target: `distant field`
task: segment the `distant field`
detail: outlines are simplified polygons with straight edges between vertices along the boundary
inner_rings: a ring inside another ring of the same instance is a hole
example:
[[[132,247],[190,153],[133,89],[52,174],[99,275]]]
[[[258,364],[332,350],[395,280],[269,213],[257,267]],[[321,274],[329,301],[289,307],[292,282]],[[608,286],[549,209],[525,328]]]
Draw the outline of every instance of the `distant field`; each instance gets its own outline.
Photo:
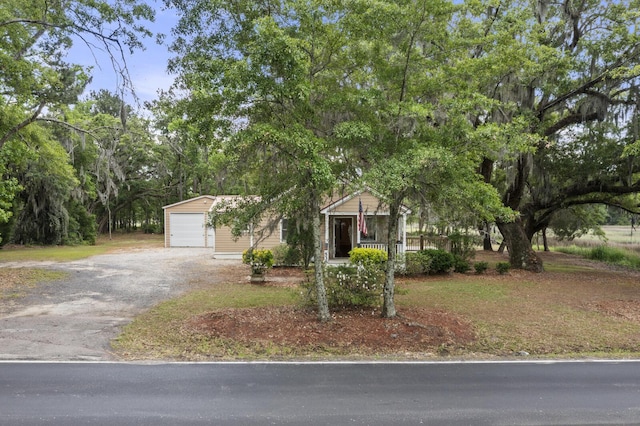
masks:
[[[602,228],[606,235],[606,240],[590,234],[577,238],[572,241],[555,241],[552,237],[550,243],[552,246],[575,245],[585,247],[592,247],[604,244],[615,247],[630,249],[640,253],[640,226],[636,226],[635,231],[629,226],[603,226]],[[534,238],[533,244],[535,248],[538,244],[542,246],[542,238],[538,239]]]

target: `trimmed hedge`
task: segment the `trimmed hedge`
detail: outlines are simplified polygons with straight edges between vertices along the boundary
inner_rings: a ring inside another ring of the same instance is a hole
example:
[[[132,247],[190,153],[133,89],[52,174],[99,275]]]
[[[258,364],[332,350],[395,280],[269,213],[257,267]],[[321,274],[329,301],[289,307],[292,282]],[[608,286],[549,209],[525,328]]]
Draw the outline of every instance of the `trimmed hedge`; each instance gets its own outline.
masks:
[[[425,250],[418,251],[418,253],[429,256],[431,259],[431,261],[429,273],[434,274],[444,274],[450,272],[453,267],[455,263],[455,259],[454,255],[450,253],[443,250],[435,249],[427,249]]]
[[[365,265],[378,264],[382,264],[388,260],[388,255],[386,251],[378,249],[370,248],[353,248],[349,253],[350,262],[353,264],[361,264]]]

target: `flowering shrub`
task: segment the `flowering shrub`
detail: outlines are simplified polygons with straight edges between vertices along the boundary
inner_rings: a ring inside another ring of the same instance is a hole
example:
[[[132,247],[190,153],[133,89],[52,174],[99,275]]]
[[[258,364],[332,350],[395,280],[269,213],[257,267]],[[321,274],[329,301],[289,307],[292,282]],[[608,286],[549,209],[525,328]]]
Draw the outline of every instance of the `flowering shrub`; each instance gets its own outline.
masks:
[[[325,286],[328,302],[330,309],[343,309],[379,306],[383,289],[384,281],[384,272],[382,267],[358,265],[340,265],[338,266],[327,266],[324,271]],[[308,288],[307,296],[309,304],[315,304],[316,300],[315,285],[312,281],[305,284]]]
[[[267,269],[272,267],[274,262],[274,258],[273,254],[271,250],[265,249],[251,249],[251,248],[244,251],[242,255],[243,264],[251,264],[252,274],[263,274]]]

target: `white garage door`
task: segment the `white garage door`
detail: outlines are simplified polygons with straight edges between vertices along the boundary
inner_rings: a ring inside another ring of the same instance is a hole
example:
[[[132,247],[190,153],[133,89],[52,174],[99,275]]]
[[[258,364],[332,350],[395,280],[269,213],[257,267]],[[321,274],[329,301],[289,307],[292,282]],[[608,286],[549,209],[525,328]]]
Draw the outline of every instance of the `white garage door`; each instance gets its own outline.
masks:
[[[204,219],[205,215],[201,213],[170,213],[170,231],[171,235],[170,244],[171,247],[205,247],[205,232]]]

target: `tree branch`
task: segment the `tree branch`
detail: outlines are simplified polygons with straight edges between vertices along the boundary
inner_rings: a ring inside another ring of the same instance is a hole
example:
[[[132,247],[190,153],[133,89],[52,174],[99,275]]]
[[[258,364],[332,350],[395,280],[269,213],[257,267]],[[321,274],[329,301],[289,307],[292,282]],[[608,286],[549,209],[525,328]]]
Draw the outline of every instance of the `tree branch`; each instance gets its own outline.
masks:
[[[560,130],[572,124],[576,124],[581,123],[590,122],[598,119],[598,112],[593,112],[588,114],[576,113],[566,116],[561,119],[551,126],[546,129],[543,136],[550,136],[554,134]]]
[[[41,101],[36,109],[31,116],[24,120],[16,126],[9,130],[0,140],[0,151],[3,146],[7,141],[21,130],[30,124],[34,122],[42,111],[46,104],[46,101]]]

